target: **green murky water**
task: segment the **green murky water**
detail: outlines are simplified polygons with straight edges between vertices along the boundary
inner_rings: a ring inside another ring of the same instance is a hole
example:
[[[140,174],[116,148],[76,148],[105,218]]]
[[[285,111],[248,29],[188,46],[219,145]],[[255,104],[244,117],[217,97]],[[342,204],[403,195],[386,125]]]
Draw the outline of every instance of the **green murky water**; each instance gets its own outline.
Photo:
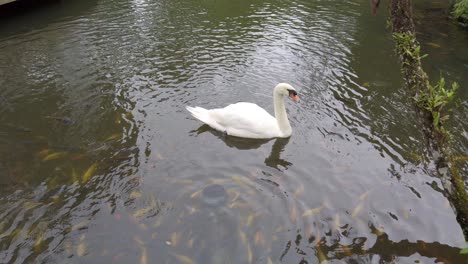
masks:
[[[391,37],[386,27],[384,7],[376,18],[371,15],[368,1],[244,0],[134,0],[66,1],[0,20],[0,263],[317,263],[326,260],[330,263],[436,263],[464,263],[468,257],[459,253],[465,244],[462,231],[446,198],[440,180],[432,175],[433,169],[410,101],[406,96]],[[302,100],[300,104],[286,103],[294,135],[289,139],[262,141],[227,138],[192,119],[184,108],[187,104],[218,108],[237,101],[252,101],[272,112],[272,89],[277,82],[289,82],[296,87]],[[449,21],[436,20],[444,11],[416,0],[417,22],[443,21],[432,27],[418,26],[423,47],[430,55],[425,64],[433,79],[441,73],[468,87],[468,34]],[[453,123],[457,151],[463,159],[467,145],[467,89],[461,89],[461,105]]]

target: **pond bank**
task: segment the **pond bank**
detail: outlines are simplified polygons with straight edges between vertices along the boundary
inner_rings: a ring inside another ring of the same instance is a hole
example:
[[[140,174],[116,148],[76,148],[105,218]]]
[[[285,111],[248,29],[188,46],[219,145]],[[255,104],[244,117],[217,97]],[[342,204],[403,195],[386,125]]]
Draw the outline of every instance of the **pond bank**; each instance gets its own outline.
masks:
[[[54,3],[60,2],[62,0],[0,0],[0,14],[2,17],[16,15],[14,14],[19,14],[23,12],[49,4]]]
[[[452,13],[455,19],[460,22],[465,26],[468,26],[468,0],[457,0],[455,4],[453,5],[453,9]]]
[[[414,98],[414,102],[423,127],[422,129],[425,136],[436,167],[435,174],[441,178],[445,188],[450,196],[449,198],[454,207],[457,214],[457,219],[461,226],[464,232],[465,238],[468,236],[468,196],[466,193],[463,180],[456,162],[453,156],[450,145],[450,133],[444,128],[443,123],[448,116],[444,114],[448,111],[446,105],[451,102],[458,87],[456,83],[452,84],[452,88],[444,88],[445,82],[442,77],[437,85],[433,86],[429,83],[429,79],[422,67],[421,60],[424,56],[420,52],[421,48],[415,36],[415,29],[412,17],[412,10],[411,1],[407,0],[405,1],[390,1],[390,18],[393,35],[395,41],[402,65],[402,70],[405,80],[406,85],[409,90],[410,96]]]

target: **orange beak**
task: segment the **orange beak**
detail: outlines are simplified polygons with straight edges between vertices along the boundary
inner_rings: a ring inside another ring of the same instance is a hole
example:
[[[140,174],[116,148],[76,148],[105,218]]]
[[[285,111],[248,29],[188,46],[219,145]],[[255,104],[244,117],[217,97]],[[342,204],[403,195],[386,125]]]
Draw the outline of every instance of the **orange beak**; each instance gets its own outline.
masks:
[[[293,94],[290,94],[289,96],[294,102],[298,103],[300,100],[298,96]]]

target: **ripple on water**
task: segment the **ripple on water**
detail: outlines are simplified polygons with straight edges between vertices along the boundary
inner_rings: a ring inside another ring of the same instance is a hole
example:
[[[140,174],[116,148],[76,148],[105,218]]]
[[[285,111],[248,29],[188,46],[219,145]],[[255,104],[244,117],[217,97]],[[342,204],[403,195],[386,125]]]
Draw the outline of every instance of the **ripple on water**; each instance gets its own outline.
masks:
[[[404,93],[393,48],[372,25],[385,21],[365,15],[367,6],[351,1],[164,1],[86,1],[87,6],[72,12],[68,2],[56,12],[46,9],[43,15],[16,19],[22,30],[0,30],[0,72],[1,76],[0,115],[5,121],[0,124],[0,156],[5,157],[0,164],[0,187],[0,259],[10,262],[60,263],[65,257],[72,262],[148,263],[155,260],[165,263],[297,263],[326,261],[364,262],[381,261],[432,261],[443,258],[458,263],[463,261],[459,251],[464,242],[452,211],[440,189],[441,183],[427,174],[421,140]],[[253,141],[226,137],[192,120],[184,109],[185,105],[220,107],[236,101],[254,101],[272,113],[271,90],[275,84],[286,80],[298,88],[302,101],[299,105],[286,104],[295,135],[287,140]],[[75,121],[69,126],[54,124],[43,116],[63,116]]]

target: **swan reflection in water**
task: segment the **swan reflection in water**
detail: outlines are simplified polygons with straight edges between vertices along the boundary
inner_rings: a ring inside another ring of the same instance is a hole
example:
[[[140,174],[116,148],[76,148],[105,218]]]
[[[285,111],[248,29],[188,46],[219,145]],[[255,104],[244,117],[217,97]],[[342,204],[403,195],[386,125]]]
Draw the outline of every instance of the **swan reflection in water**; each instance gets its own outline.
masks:
[[[227,146],[241,150],[257,149],[263,145],[271,141],[274,141],[270,154],[267,158],[266,156],[264,163],[268,166],[280,170],[282,166],[285,170],[293,164],[288,161],[281,158],[281,154],[291,138],[256,139],[244,138],[228,136],[216,130],[205,124],[196,129],[190,132],[198,135],[207,132],[209,132],[217,137],[223,141]]]

